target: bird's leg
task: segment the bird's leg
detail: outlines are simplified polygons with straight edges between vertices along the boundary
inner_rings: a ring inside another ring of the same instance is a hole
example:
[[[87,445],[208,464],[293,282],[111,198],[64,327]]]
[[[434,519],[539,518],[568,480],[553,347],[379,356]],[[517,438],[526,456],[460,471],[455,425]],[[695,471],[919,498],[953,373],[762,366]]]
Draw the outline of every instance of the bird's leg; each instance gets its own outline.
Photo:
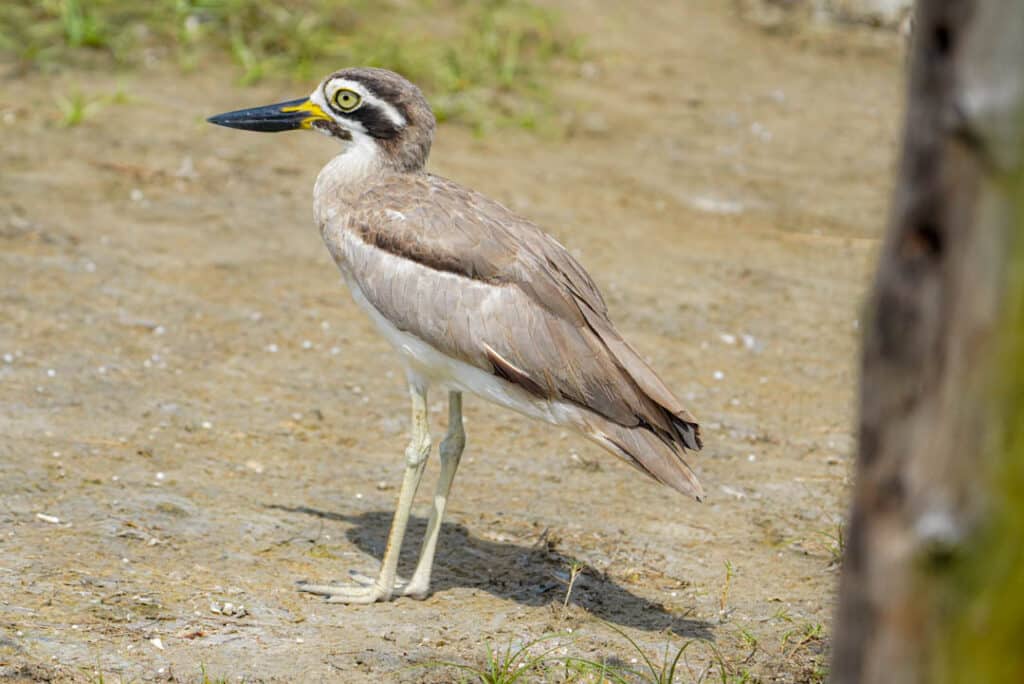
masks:
[[[370,603],[389,600],[394,590],[399,556],[412,505],[431,447],[426,399],[426,388],[416,382],[410,382],[410,391],[412,402],[412,418],[411,439],[405,453],[406,459],[405,471],[395,514],[389,534],[379,574],[376,580],[369,586],[300,585],[299,590],[328,596],[328,602],[345,603]]]
[[[462,393],[452,390],[449,394],[449,416],[447,432],[440,445],[441,470],[433,498],[433,505],[416,570],[409,582],[400,588],[401,594],[420,599],[425,598],[429,590],[431,571],[444,513],[449,493],[465,444],[465,434],[462,421]]]

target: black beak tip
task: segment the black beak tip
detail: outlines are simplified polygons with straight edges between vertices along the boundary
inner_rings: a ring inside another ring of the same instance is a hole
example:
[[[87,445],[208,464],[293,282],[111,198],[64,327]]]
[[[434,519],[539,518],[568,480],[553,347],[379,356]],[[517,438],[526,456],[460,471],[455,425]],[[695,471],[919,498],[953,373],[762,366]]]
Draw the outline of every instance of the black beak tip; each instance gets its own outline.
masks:
[[[216,125],[222,126],[231,127],[230,119],[228,114],[216,114],[218,115],[213,115],[206,118],[206,122]]]

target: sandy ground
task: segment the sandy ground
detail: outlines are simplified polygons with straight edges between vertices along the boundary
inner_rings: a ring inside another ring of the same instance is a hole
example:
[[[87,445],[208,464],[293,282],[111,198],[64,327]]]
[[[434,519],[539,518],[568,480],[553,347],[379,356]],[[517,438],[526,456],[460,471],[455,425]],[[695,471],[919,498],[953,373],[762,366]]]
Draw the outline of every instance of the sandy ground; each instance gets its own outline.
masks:
[[[762,681],[817,681],[826,665],[836,578],[836,534],[849,488],[859,309],[882,227],[897,132],[901,54],[894,35],[772,36],[738,19],[721,0],[624,5],[604,0],[561,2],[593,58],[555,86],[570,132],[565,138],[505,130],[480,141],[459,127],[440,128],[431,169],[491,194],[549,229],[580,258],[606,294],[615,322],[702,420],[707,447],[691,459],[710,496],[703,506],[661,488],[575,435],[467,399],[468,446],[442,535],[432,597],[365,607],[331,605],[295,591],[294,581],[344,579],[349,568],[373,572],[379,562],[402,468],[408,402],[397,361],[350,299],[311,222],[310,187],[332,144],[318,135],[247,135],[203,124],[205,114],[302,95],[281,85],[237,90],[227,67],[185,77],[167,67],[111,76],[91,72],[8,80],[0,94],[0,675],[16,681],[199,681],[202,666],[211,677],[258,682],[454,681],[459,674],[430,662],[480,663],[486,650],[560,632],[553,657],[638,658],[617,627],[657,658],[693,639],[679,682],[751,675]],[[121,88],[130,97],[71,129],[56,126],[55,93],[113,93]],[[406,545],[405,568],[414,560],[437,465],[431,461]],[[443,433],[444,396],[434,394],[434,433]],[[584,566],[563,609],[571,563]]]

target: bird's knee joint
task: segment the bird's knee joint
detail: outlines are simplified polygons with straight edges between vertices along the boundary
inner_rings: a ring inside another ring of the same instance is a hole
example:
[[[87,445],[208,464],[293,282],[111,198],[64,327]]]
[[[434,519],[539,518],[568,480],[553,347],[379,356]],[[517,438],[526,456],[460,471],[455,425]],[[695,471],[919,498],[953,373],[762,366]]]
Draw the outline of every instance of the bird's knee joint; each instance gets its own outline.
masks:
[[[442,441],[439,448],[440,454],[442,458],[448,458],[460,456],[465,447],[466,441],[465,434],[462,430],[448,434]]]
[[[410,443],[405,452],[407,465],[411,467],[415,467],[420,465],[428,459],[431,446],[429,439],[418,442],[414,442]]]

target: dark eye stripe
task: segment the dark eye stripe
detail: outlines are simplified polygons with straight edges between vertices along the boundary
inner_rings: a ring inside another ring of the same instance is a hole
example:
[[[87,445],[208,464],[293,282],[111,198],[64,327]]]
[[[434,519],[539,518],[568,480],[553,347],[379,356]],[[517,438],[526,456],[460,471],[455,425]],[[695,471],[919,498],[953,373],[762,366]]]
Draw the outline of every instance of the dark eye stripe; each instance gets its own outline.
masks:
[[[362,107],[346,115],[360,122],[368,134],[376,138],[391,138],[397,135],[400,129],[386,114],[377,107],[371,104],[366,104]]]

